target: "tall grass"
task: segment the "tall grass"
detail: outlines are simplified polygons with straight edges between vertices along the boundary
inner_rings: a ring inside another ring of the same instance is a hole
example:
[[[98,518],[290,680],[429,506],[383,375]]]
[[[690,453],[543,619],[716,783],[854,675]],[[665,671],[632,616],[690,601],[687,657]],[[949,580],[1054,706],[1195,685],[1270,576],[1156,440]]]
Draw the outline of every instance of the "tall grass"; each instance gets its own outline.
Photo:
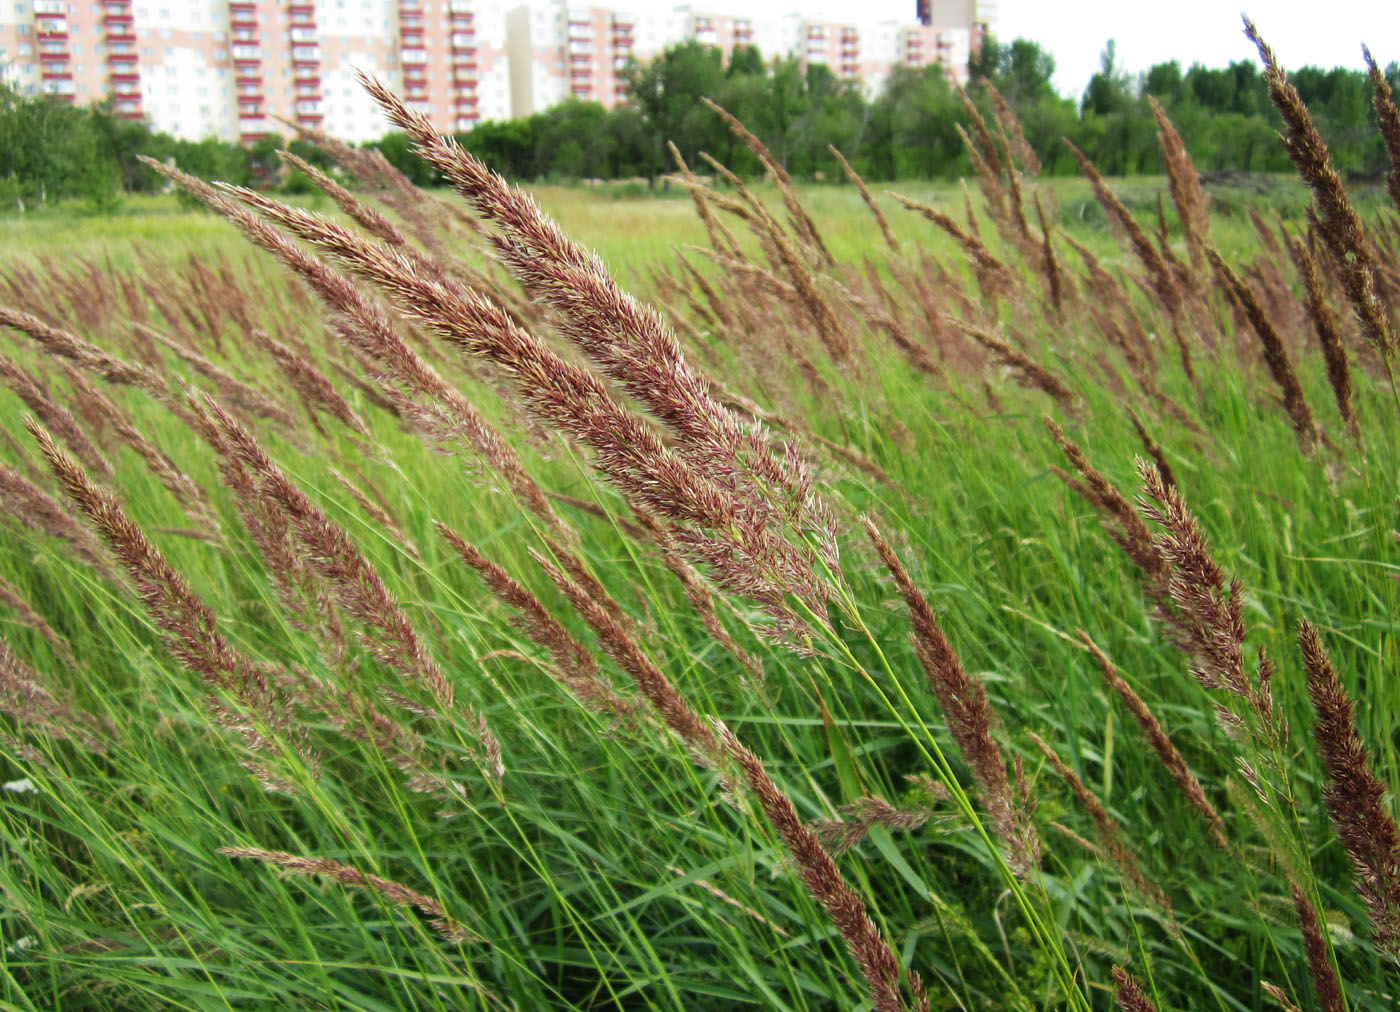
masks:
[[[189,256],[141,241],[116,256],[9,257],[0,278],[7,418],[0,483],[8,531],[0,541],[0,747],[3,751],[0,992],[10,1008],[642,1008],[1392,1008],[1400,922],[1395,649],[1397,408],[1391,377],[1400,220],[1381,194],[1357,201],[1329,169],[1324,142],[1259,43],[1314,210],[1240,224],[1210,203],[1168,119],[1156,116],[1170,175],[1155,205],[1097,176],[1076,194],[1043,185],[1004,102],[968,123],[982,200],[931,193],[802,190],[743,125],[715,109],[769,168],[772,186],[714,183],[681,164],[659,226],[616,271],[543,212],[372,81],[370,91],[457,193],[418,193],[385,164],[319,137],[344,171],[309,208],[162,170],[253,242],[199,241]],[[696,210],[679,244],[668,222]]]

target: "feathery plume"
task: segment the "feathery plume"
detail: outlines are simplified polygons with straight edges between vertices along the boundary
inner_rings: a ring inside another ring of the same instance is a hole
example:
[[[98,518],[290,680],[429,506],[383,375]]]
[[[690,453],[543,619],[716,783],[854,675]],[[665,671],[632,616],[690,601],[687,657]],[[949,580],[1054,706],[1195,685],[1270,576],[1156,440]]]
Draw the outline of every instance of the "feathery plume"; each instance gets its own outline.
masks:
[[[50,434],[30,418],[25,424],[66,494],[87,518],[126,571],[144,606],[162,631],[173,654],[189,670],[234,698],[243,713],[223,715],[221,722],[237,731],[253,751],[273,751],[273,743],[261,728],[299,744],[302,734],[292,723],[292,702],[270,682],[265,672],[231,646],[217,628],[215,613],[201,600],[110,494],[95,487],[75,459],[57,445]],[[304,759],[313,760],[305,745],[298,747]],[[216,717],[222,704],[215,704]]]
[[[1244,17],[1245,34],[1256,47],[1265,66],[1264,79],[1287,128],[1283,143],[1299,174],[1313,191],[1320,219],[1319,234],[1333,258],[1360,325],[1363,337],[1380,352],[1388,367],[1396,347],[1388,312],[1380,297],[1379,268],[1375,260],[1371,240],[1357,212],[1351,204],[1325,144],[1296,89],[1287,80],[1272,51],[1259,34],[1253,22]]]
[[[692,417],[688,425],[699,429],[674,450],[642,418],[622,407],[606,384],[589,371],[564,358],[517,324],[497,305],[469,289],[447,285],[417,273],[409,260],[326,219],[272,202],[248,190],[237,194],[388,292],[408,315],[437,331],[460,348],[499,367],[533,414],[594,450],[596,466],[634,502],[671,521],[679,543],[708,568],[720,585],[757,599],[777,621],[776,633],[798,640],[802,626],[783,597],[787,592],[822,605],[828,590],[815,574],[809,548],[798,548],[784,536],[784,521],[820,537],[828,566],[836,566],[834,535],[826,521],[812,526],[823,504],[811,494],[805,467],[792,448],[780,461],[772,457],[765,438],[754,432],[737,432],[738,448],[752,450],[753,470],[771,487],[790,489],[787,513],[756,495],[741,496],[733,481],[734,467],[713,460],[714,442],[701,438],[716,431]],[[685,448],[703,448],[694,463],[683,454]]]
[[[698,764],[715,770],[727,779],[723,769],[724,754],[711,726],[697,713],[674,685],[641,648],[609,608],[541,554],[531,549],[531,555],[573,607],[594,631],[603,649],[631,678],[665,724],[675,735]]]
[[[812,831],[799,818],[790,798],[771,780],[758,756],[743,745],[721,722],[714,721],[714,730],[788,851],[807,890],[822,905],[841,934],[867,982],[874,1007],[880,1012],[901,1012],[909,1007],[902,997],[900,985],[901,971],[898,957],[876,927],[859,895],[847,884],[837,865]],[[912,974],[910,980],[915,1009],[927,1010],[927,1000]]]
[[[1029,737],[1065,783],[1069,786],[1077,802],[1092,819],[1105,853],[1122,871],[1129,885],[1163,912],[1170,921],[1172,916],[1170,900],[1160,886],[1146,876],[1133,853],[1123,838],[1120,827],[1096,796],[1050,746],[1035,733],[1029,733]]]
[[[102,548],[87,529],[60,503],[15,469],[0,462],[0,502],[9,516],[37,533],[58,538],[69,543],[78,558],[105,576],[111,576]]]
[[[1363,45],[1363,54],[1374,89],[1374,101],[1381,134],[1385,142],[1391,164],[1391,170],[1386,177],[1387,187],[1397,210],[1400,211],[1400,110],[1397,106],[1388,80],[1376,63],[1367,47]]]
[[[420,420],[440,439],[458,441],[470,447],[503,477],[516,496],[538,516],[557,527],[561,524],[541,489],[528,474],[511,447],[477,410],[406,344],[383,311],[366,299],[350,278],[307,253],[275,229],[208,184],[141,155],[142,161],[186,190],[237,226],[250,240],[268,252],[311,287],[341,318],[335,332],[372,367],[372,378],[383,387],[398,410]],[[398,396],[398,385],[415,396],[411,400]]]
[[[1292,423],[1299,444],[1305,453],[1310,453],[1320,440],[1320,433],[1285,344],[1261,304],[1253,288],[1240,279],[1213,246],[1205,246],[1205,252],[1216,273],[1233,293],[1259,339],[1266,363],[1283,396],[1284,408]]]
[[[8,357],[0,355],[0,378],[34,413],[41,423],[53,433],[76,455],[86,468],[108,478],[112,476],[112,467],[88,438],[67,408],[52,399],[36,378]]]
[[[1208,799],[1201,784],[1188,767],[1184,759],[1150,708],[1124,679],[1113,664],[1085,631],[1079,630],[1079,636],[1099,666],[1106,682],[1119,696],[1144,732],[1163,766],[1176,783],[1183,796],[1206,820],[1208,833],[1213,843],[1222,850],[1228,849],[1223,822],[1218,812]]]
[[[1324,795],[1337,837],[1351,860],[1356,878],[1356,891],[1368,907],[1373,947],[1392,961],[1400,962],[1400,835],[1395,818],[1385,805],[1386,786],[1373,774],[1367,752],[1356,731],[1352,703],[1318,634],[1305,620],[1299,626],[1299,644],[1303,658],[1308,692],[1317,718],[1312,730],[1328,779]]]
[[[517,624],[532,640],[547,651],[554,663],[554,669],[563,684],[588,708],[629,721],[635,713],[634,704],[618,695],[600,674],[592,656],[544,606],[535,595],[508,575],[502,567],[486,558],[476,547],[441,522],[435,522],[436,529],[463,561],[479,575],[482,581],[495,596],[515,611]]]
[[[823,845],[829,846],[834,856],[840,856],[853,848],[865,838],[872,827],[880,826],[895,832],[912,832],[926,824],[934,813],[924,807],[899,808],[877,796],[867,796],[841,808],[842,819],[813,821],[811,829]]]
[[[1303,938],[1310,976],[1319,1005],[1323,1012],[1346,1012],[1347,1006],[1331,958],[1329,947],[1323,933],[1323,929],[1312,902],[1298,885],[1291,883],[1290,887]]]
[[[231,858],[262,861],[294,874],[325,876],[349,888],[371,891],[395,906],[415,908],[429,919],[430,926],[450,942],[459,944],[476,940],[472,933],[450,916],[439,901],[415,891],[395,881],[370,874],[327,858],[301,857],[284,852],[248,847],[223,847],[218,852]]]
[[[1289,252],[1304,286],[1305,305],[1322,349],[1328,376],[1338,410],[1353,440],[1360,440],[1360,429],[1352,404],[1352,382],[1348,354],[1337,326],[1337,321],[1327,300],[1315,260],[1307,245],[1297,238],[1290,236],[1287,241]]]
[[[1208,239],[1210,226],[1207,197],[1201,187],[1199,175],[1179,134],[1155,97],[1147,95],[1157,125],[1159,141],[1167,168],[1171,196],[1176,207],[1192,264],[1198,271],[1204,267],[1204,244]]]
[[[739,137],[760,161],[777,186],[787,208],[795,230],[805,245],[809,247],[826,267],[835,266],[835,261],[823,242],[814,222],[801,206],[792,187],[792,178],[763,142],[749,131],[737,118],[707,97],[701,97],[702,103],[720,116],[735,135]]]
[[[1122,1012],[1158,1012],[1157,1007],[1143,991],[1134,978],[1122,967],[1114,966],[1112,972],[1116,986],[1116,998]]]
[[[860,176],[834,144],[828,144],[829,150],[837,160],[848,180],[855,186],[880,227],[881,234],[890,250],[897,253],[901,247],[895,237],[886,218],[874,200],[873,196]]]
[[[1039,862],[1040,842],[1027,811],[1013,792],[1001,751],[991,735],[994,717],[984,686],[968,676],[927,601],[888,542],[870,518],[863,519],[867,535],[896,583],[911,617],[913,646],[926,674],[931,689],[944,712],[946,724],[978,784],[982,803],[991,817],[992,825],[1007,847],[1009,863],[1021,874],[1028,874]]]

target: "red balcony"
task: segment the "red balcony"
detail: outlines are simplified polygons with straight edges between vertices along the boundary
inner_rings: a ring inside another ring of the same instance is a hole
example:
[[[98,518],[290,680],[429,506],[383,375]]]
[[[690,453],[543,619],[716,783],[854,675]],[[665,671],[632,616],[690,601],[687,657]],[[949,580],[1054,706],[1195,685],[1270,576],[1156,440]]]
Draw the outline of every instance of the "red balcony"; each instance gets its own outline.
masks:
[[[46,68],[41,71],[41,78],[45,81],[73,80],[73,74],[70,69],[50,70]]]
[[[129,71],[118,71],[114,69],[110,71],[108,76],[111,81],[115,83],[123,83],[127,82],[132,83],[139,84],[140,77],[138,72],[134,68]]]
[[[126,29],[121,31],[109,31],[106,35],[105,41],[110,45],[114,44],[117,45],[125,44],[134,46],[138,40],[133,30]]]
[[[303,71],[294,76],[294,80],[297,85],[313,85],[319,89],[321,82],[321,78],[318,71],[307,72]]]

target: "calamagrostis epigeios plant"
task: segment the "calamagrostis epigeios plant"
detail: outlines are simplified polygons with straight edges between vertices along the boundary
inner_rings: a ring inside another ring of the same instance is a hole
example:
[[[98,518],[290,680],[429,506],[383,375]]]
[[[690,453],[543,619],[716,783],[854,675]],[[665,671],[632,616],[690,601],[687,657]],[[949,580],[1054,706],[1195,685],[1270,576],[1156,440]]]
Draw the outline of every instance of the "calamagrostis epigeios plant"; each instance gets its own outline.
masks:
[[[1176,207],[1192,264],[1198,271],[1204,268],[1204,243],[1208,241],[1210,226],[1208,201],[1200,184],[1200,177],[1177,131],[1154,96],[1147,95],[1157,125],[1159,142],[1167,168],[1171,196]]]
[[[266,393],[240,380],[193,349],[151,328],[136,323],[133,328],[146,338],[167,348],[201,375],[212,381],[221,399],[246,413],[259,416],[275,422],[289,432],[297,426],[296,418],[277,401]]]
[[[1067,475],[1061,475],[1085,500],[1099,510],[1105,520],[1108,533],[1142,572],[1150,595],[1154,601],[1161,601],[1166,595],[1167,565],[1151,532],[1130,502],[1111,481],[1091,464],[1079,446],[1067,438],[1059,425],[1047,416],[1042,416],[1042,422],[1083,480],[1079,482],[1070,481]]]
[[[48,325],[33,315],[0,305],[0,324],[22,332],[31,338],[47,354],[73,362],[85,370],[94,373],[110,383],[138,387],[170,407],[174,405],[167,381],[158,373],[146,366],[129,363],[62,329]]]
[[[1005,845],[1008,863],[1020,874],[1027,874],[1039,864],[1040,841],[1018,791],[1013,790],[1001,750],[990,733],[995,719],[984,687],[967,674],[925,598],[894,551],[871,519],[864,519],[867,534],[893,578],[910,614],[913,646],[927,676],[929,686],[944,713],[946,724],[979,786],[981,803],[990,816],[992,827]]]
[[[1188,767],[1184,759],[1148,705],[1121,676],[1116,667],[1086,633],[1081,630],[1079,635],[1098,665],[1107,683],[1118,695],[1143,730],[1164,768],[1176,783],[1183,796],[1206,820],[1208,833],[1212,841],[1223,850],[1228,848],[1223,822],[1217,810],[1207,797],[1200,783]]]
[[[262,861],[295,874],[325,876],[347,887],[369,891],[398,907],[412,907],[428,918],[429,925],[447,940],[456,943],[472,942],[474,935],[449,915],[440,901],[417,892],[395,881],[369,874],[327,858],[301,857],[287,853],[248,847],[226,847],[218,849],[220,853],[232,858]]]
[[[985,328],[964,321],[951,319],[947,322],[966,334],[992,354],[993,361],[1009,368],[1019,383],[1028,388],[1041,390],[1069,410],[1074,410],[1075,395],[1073,390],[1054,373]]]
[[[436,529],[463,561],[478,574],[489,590],[516,613],[515,622],[529,638],[548,652],[557,678],[585,706],[602,714],[627,723],[633,718],[636,708],[633,702],[620,696],[602,676],[593,657],[545,607],[534,594],[511,577],[502,567],[488,559],[472,544],[442,523],[436,522]]]
[[[101,546],[87,529],[60,503],[15,469],[0,463],[0,504],[8,516],[40,534],[61,539],[70,545],[75,555],[82,561],[105,576],[112,576]]]
[[[1380,352],[1388,369],[1396,346],[1388,312],[1379,295],[1378,268],[1373,252],[1372,240],[1347,195],[1326,146],[1297,90],[1291,85],[1253,23],[1245,17],[1245,34],[1255,45],[1265,65],[1264,79],[1287,128],[1282,141],[1299,174],[1312,190],[1319,213],[1321,236],[1338,269],[1344,288],[1360,324],[1362,336]]]
[[[894,832],[911,832],[924,826],[934,814],[930,809],[919,806],[899,808],[879,796],[866,796],[840,808],[841,819],[814,821],[810,827],[820,841],[831,848],[833,855],[840,856],[853,848],[867,836],[872,827],[879,826]]]
[[[524,405],[537,417],[593,450],[595,466],[634,503],[670,522],[677,542],[726,589],[755,598],[776,621],[776,632],[790,642],[801,643],[805,629],[784,597],[789,593],[803,600],[814,613],[821,613],[830,590],[816,575],[812,551],[789,540],[775,506],[752,491],[759,476],[771,479],[771,487],[791,489],[790,505],[807,521],[820,505],[811,493],[806,470],[790,443],[782,459],[773,456],[765,438],[755,431],[733,431],[741,449],[752,449],[757,473],[738,483],[732,479],[739,465],[702,436],[711,430],[695,413],[679,446],[669,446],[645,419],[622,406],[606,383],[593,373],[553,351],[544,341],[517,325],[499,305],[465,286],[448,285],[421,274],[410,260],[323,217],[270,201],[251,191],[235,190],[239,197],[388,293],[406,314],[443,335],[462,350],[494,365],[510,382]],[[818,537],[826,563],[836,565],[834,538],[825,527],[816,530],[803,521],[798,530]]]
[[[355,434],[368,437],[369,431],[365,424],[328,379],[312,362],[299,353],[273,338],[264,331],[254,330],[250,335],[253,342],[266,350],[277,363],[282,373],[301,399],[314,424],[319,428],[316,411],[324,411],[341,422]]]
[[[1099,174],[1093,162],[1068,140],[1064,140],[1091,184],[1097,199],[1111,222],[1126,235],[1135,254],[1144,267],[1152,294],[1171,320],[1173,334],[1183,370],[1194,386],[1197,380],[1190,348],[1182,334],[1183,296],[1175,275],[1158,249],[1153,245],[1140,225]]]
[[[173,655],[196,675],[233,697],[240,710],[236,713],[215,708],[221,723],[239,732],[246,745],[254,751],[273,752],[277,737],[296,745],[305,760],[312,758],[293,719],[293,702],[270,681],[265,671],[231,646],[217,628],[215,613],[201,600],[125,512],[114,497],[94,485],[76,460],[56,444],[50,434],[31,419],[25,423],[66,494],[87,518],[125,570],[143,605],[163,632]],[[259,777],[269,786],[284,789],[287,785],[264,770]]]
[[[1284,744],[1286,725],[1274,702],[1271,687],[1273,667],[1261,649],[1253,678],[1246,672],[1244,609],[1244,588],[1237,580],[1229,579],[1214,559],[1205,536],[1179,489],[1167,487],[1153,465],[1139,458],[1137,467],[1145,495],[1138,504],[1144,518],[1160,527],[1153,543],[1170,572],[1166,590],[1176,611],[1166,617],[1179,645],[1192,658],[1192,673],[1206,689],[1225,691],[1243,700],[1255,723],[1255,732],[1265,747],[1275,751]],[[1227,731],[1241,727],[1241,718],[1222,707],[1216,710]],[[1244,770],[1252,780],[1252,771]]]
[[[61,700],[42,684],[43,679],[30,665],[15,654],[6,640],[0,636],[0,712],[22,729],[58,740],[67,740],[92,753],[102,753],[107,747],[112,731],[100,721],[76,707],[71,701]],[[47,765],[41,753],[25,751],[37,761]]]
[[[341,608],[371,631],[366,637],[370,649],[395,675],[425,687],[444,717],[453,711],[454,687],[426,647],[382,579],[342,527],[331,521],[265,454],[251,435],[213,400],[205,396],[202,407],[216,425],[227,448],[252,477],[258,494],[269,498],[285,515],[292,533],[311,566],[330,585]],[[499,745],[481,715],[464,709],[463,714],[475,733],[480,756],[489,774],[499,779],[503,772]]]
[[[65,363],[61,366],[62,374],[90,415],[102,423],[103,429],[135,452],[149,471],[180,503],[190,516],[205,527],[206,533],[213,534],[218,530],[218,524],[212,513],[207,494],[202,487],[195,482],[162,450],[148,439],[137,429],[126,411],[104,394],[81,373]],[[188,413],[181,407],[176,410],[181,418],[188,419]]]
[[[906,208],[921,215],[951,236],[971,259],[986,294],[1009,295],[1019,286],[1019,280],[1009,267],[994,255],[980,239],[968,233],[946,214],[928,205],[891,191],[886,191],[894,199]]]
[[[701,101],[719,116],[760,161],[778,188],[791,219],[793,228],[803,243],[820,263],[827,267],[835,266],[835,261],[825,245],[815,224],[798,200],[794,191],[791,176],[761,140],[745,127],[743,123],[708,97],[702,97]]]
[[[836,158],[848,180],[855,186],[880,227],[881,234],[890,250],[896,253],[900,250],[899,242],[893,233],[887,219],[875,201],[864,181],[835,145],[828,144],[829,151]]]
[[[400,547],[415,560],[422,562],[421,551],[411,538],[405,533],[390,513],[386,504],[379,497],[373,498],[333,467],[329,472],[331,476],[354,500],[361,509]]]
[[[608,605],[615,604],[600,588],[591,593],[572,578],[569,574],[532,548],[531,555],[573,607],[594,631],[604,652],[618,664],[651,704],[657,715],[697,763],[716,771],[727,781],[721,747],[709,723],[698,714],[671,681],[649,657],[625,625]]]
[[[1346,1012],[1347,1006],[1331,957],[1329,946],[1324,935],[1324,930],[1311,900],[1297,884],[1291,884],[1291,892],[1303,939],[1310,977],[1320,1008],[1325,1012]]]
[[[111,466],[89,439],[69,410],[50,396],[43,388],[40,381],[17,363],[0,354],[0,380],[16,394],[46,427],[75,454],[87,469],[107,478],[113,475]]]
[[[772,447],[760,429],[744,427],[711,393],[709,381],[686,361],[677,338],[659,315],[624,292],[610,277],[600,259],[569,239],[528,195],[511,186],[450,139],[439,136],[425,116],[412,109],[379,82],[361,78],[393,123],[409,133],[420,155],[446,175],[477,212],[498,226],[490,243],[523,287],[559,311],[561,331],[677,435],[682,452],[720,476],[759,511],[771,508],[762,490],[781,496],[778,504],[796,526],[808,531],[834,561],[835,541],[823,502],[813,492],[803,462]]]
[[[1170,928],[1175,932],[1176,928],[1172,915],[1170,900],[1160,886],[1144,873],[1135,855],[1123,837],[1120,826],[1095,795],[1080,778],[1039,735],[1031,733],[1030,738],[1055,771],[1068,786],[1080,806],[1091,817],[1105,853],[1119,868],[1128,884],[1166,916]]]
[[[1338,329],[1336,318],[1327,299],[1315,259],[1307,244],[1297,237],[1289,236],[1287,242],[1289,252],[1304,286],[1304,303],[1323,353],[1329,381],[1339,413],[1352,439],[1360,441],[1359,424],[1352,405],[1353,386],[1348,353]]]
[[[1009,138],[1009,142],[1006,146],[1009,163],[1013,159],[1020,163],[1023,172],[1030,176],[1039,176],[1042,167],[1036,154],[1025,138],[1021,122],[998,89],[993,86],[990,81],[983,79],[983,88],[992,101],[994,114],[1000,127]]]
[[[1124,968],[1115,966],[1112,971],[1116,986],[1115,995],[1119,1006],[1122,1012],[1158,1012],[1157,1006],[1146,994],[1135,980]]]
[[[300,248],[270,225],[206,183],[151,159],[144,162],[236,225],[254,243],[267,251],[310,286],[337,316],[336,331],[360,359],[400,413],[416,421],[439,440],[459,442],[471,448],[503,478],[522,503],[555,527],[561,524],[541,490],[525,470],[514,450],[465,398],[409,347],[382,310],[362,294],[350,278]]]
[[[1262,990],[1276,1002],[1282,1012],[1302,1012],[1302,1009],[1291,1001],[1283,989],[1268,981],[1261,981],[1260,985]]]
[[[1367,47],[1363,45],[1363,54],[1374,89],[1374,100],[1380,131],[1386,145],[1392,169],[1386,176],[1387,188],[1396,207],[1400,211],[1400,108],[1396,104],[1389,81],[1376,63]]]
[[[928,1010],[928,1002],[917,974],[902,973],[897,955],[872,921],[862,898],[848,885],[834,861],[813,832],[800,820],[790,798],[771,780],[758,756],[743,745],[723,724],[714,721],[714,731],[785,846],[805,887],[828,913],[866,979],[874,1007],[881,1012],[900,1012],[905,1009]],[[908,982],[912,1003],[906,1002],[901,991],[901,976]]]
[[[1400,963],[1400,836],[1395,817],[1386,805],[1386,785],[1374,775],[1365,748],[1356,732],[1352,703],[1316,631],[1305,621],[1300,624],[1299,637],[1308,691],[1316,716],[1312,731],[1328,778],[1324,794],[1336,835],[1350,858],[1356,878],[1355,888],[1368,907],[1372,942],[1378,952]]]
[[[1265,361],[1282,394],[1284,408],[1291,421],[1299,444],[1304,452],[1311,452],[1319,442],[1320,432],[1297,375],[1287,348],[1252,287],[1244,282],[1229,266],[1214,247],[1207,245],[1205,251],[1217,275],[1236,298],[1259,339]]]

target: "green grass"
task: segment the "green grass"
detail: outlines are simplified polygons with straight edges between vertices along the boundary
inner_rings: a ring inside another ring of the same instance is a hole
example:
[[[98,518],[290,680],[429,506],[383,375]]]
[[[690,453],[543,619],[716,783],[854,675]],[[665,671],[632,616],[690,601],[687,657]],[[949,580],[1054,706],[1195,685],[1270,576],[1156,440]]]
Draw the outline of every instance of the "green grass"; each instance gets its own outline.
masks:
[[[1292,729],[1298,821],[1353,1009],[1392,1008],[1395,976],[1370,950],[1348,863],[1328,830],[1295,632],[1302,617],[1317,625],[1358,704],[1358,728],[1383,779],[1400,784],[1396,658],[1396,420],[1391,392],[1363,371],[1357,381],[1365,444],[1303,457],[1245,332],[1211,355],[1197,397],[1159,338],[1161,389],[1193,410],[1200,433],[1158,415],[1095,374],[1093,332],[1041,318],[1019,321],[1038,359],[1071,379],[1082,401],[1070,416],[996,369],[985,374],[1004,409],[990,407],[979,375],[914,373],[877,333],[863,331],[859,375],[821,366],[840,398],[812,393],[792,371],[774,406],[870,458],[895,480],[890,487],[818,454],[822,489],[839,515],[845,584],[861,623],[833,610],[834,643],[807,659],[755,637],[753,604],[726,596],[719,611],[742,646],[763,659],[760,683],[712,639],[653,550],[625,535],[621,501],[562,439],[525,433],[511,402],[450,360],[442,366],[509,435],[545,488],[604,506],[608,520],[565,506],[587,563],[636,625],[638,640],[699,712],[720,718],[762,756],[805,820],[827,818],[865,793],[945,813],[910,835],[876,830],[839,863],[902,958],[924,975],[935,1010],[1073,1008],[975,829],[907,779],[932,773],[923,726],[970,784],[908,640],[908,619],[855,518],[876,515],[935,608],[967,671],[987,686],[1004,750],[1021,758],[1048,856],[1022,890],[1070,961],[1086,1005],[1107,1010],[1111,966],[1128,964],[1168,1008],[1272,1009],[1258,983],[1269,979],[1314,1008],[1279,847],[1258,829],[1233,781],[1239,752],[1215,723],[1208,694],[1151,615],[1136,573],[1093,513],[1048,470],[1064,461],[1038,421],[1049,410],[1117,486],[1132,495],[1137,441],[1124,402],[1145,410],[1222,565],[1247,587],[1249,640],[1278,662],[1274,691]],[[7,723],[2,779],[30,778],[34,793],[0,793],[0,1003],[14,1009],[856,1008],[866,999],[855,965],[750,799],[727,803],[721,783],[655,727],[622,728],[580,706],[551,677],[546,659],[433,532],[434,519],[452,526],[539,594],[592,650],[597,644],[528,557],[541,532],[472,458],[437,454],[350,388],[341,388],[373,426],[372,454],[343,430],[258,433],[274,459],[356,539],[458,688],[501,738],[507,772],[498,797],[465,755],[466,723],[424,724],[430,748],[469,789],[456,811],[410,790],[375,747],[312,722],[318,776],[289,754],[273,764],[304,788],[294,798],[260,790],[235,736],[212,721],[204,687],[172,658],[134,595],[77,564],[61,544],[10,524],[0,542],[0,573],[70,644],[76,666],[4,611],[4,640],[83,710],[111,723],[114,747],[100,757]],[[369,698],[398,679],[359,644],[337,661],[279,602],[203,443],[145,396],[114,392],[139,428],[215,497],[223,545],[167,533],[151,536],[219,617],[220,631],[254,660],[317,675]],[[137,243],[181,270],[187,255],[226,259],[242,276],[259,323],[329,359],[318,314],[291,310],[277,273],[218,220],[165,198],[128,199],[120,216],[94,219],[60,207],[0,221],[0,262],[137,270]],[[650,292],[651,270],[706,237],[687,198],[615,199],[569,188],[540,188],[540,203],[631,286]],[[1156,711],[1230,825],[1232,852],[1217,852],[1076,639],[1087,630]],[[438,898],[476,940],[449,945],[420,918],[366,893],[220,856],[221,846],[251,846],[333,858]],[[1050,742],[1114,815],[1145,873],[1171,896],[1180,934],[1105,861],[1056,833],[1055,822],[1092,837],[1092,826],[1028,739],[1032,731]],[[879,235],[851,187],[804,189],[802,198],[843,265],[880,252]],[[1270,179],[1264,192],[1217,190],[1216,244],[1236,264],[1260,254],[1242,205],[1297,211],[1303,196],[1295,183]],[[147,532],[186,527],[189,521],[129,451],[112,451],[120,501]],[[1116,268],[1130,267],[1081,180],[1051,182],[1057,221]],[[290,391],[224,315],[199,347],[294,405]],[[424,558],[416,560],[356,505],[328,472],[356,464]],[[1337,443],[1344,443],[1319,355],[1304,333],[1290,333],[1310,401]],[[716,338],[707,348],[725,382],[767,401],[740,350]],[[930,225],[885,203],[898,234],[951,261],[956,251]],[[1121,183],[1128,205],[1150,221],[1162,180]],[[894,188],[962,215],[958,188],[927,184]],[[131,355],[120,313],[83,335]],[[19,399],[5,392],[0,404],[28,458]]]

